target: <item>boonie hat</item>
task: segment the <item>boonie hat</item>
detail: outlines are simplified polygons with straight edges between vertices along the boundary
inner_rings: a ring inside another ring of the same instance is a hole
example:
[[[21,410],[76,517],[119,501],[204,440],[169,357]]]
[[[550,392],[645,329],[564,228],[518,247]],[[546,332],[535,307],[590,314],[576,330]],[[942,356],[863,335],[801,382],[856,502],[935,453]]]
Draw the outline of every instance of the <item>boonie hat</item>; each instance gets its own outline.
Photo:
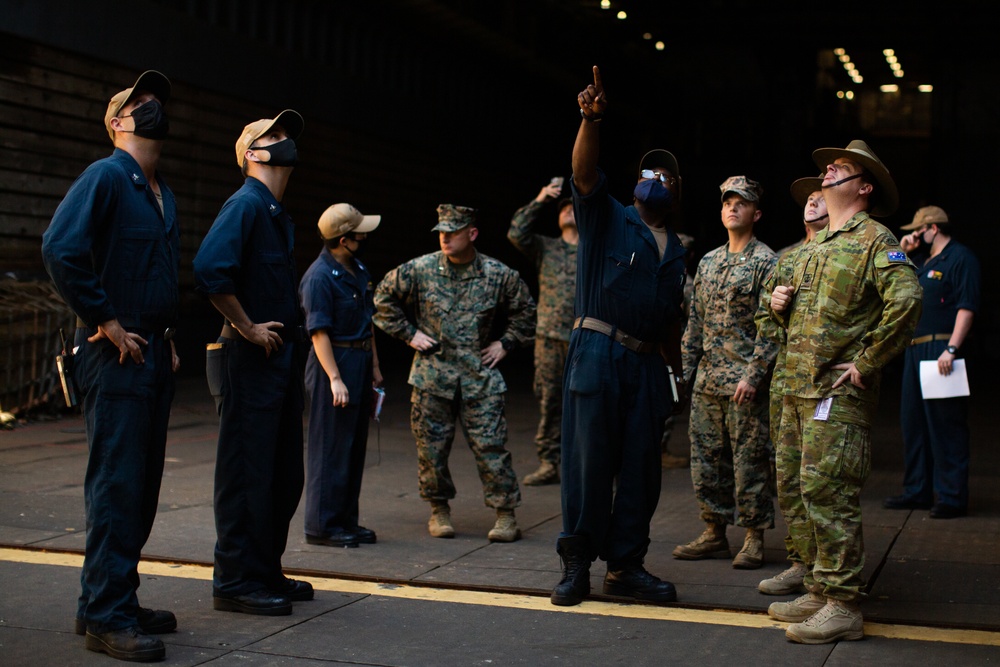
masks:
[[[721,200],[725,201],[726,195],[730,192],[735,193],[747,201],[758,203],[763,193],[763,187],[757,182],[742,175],[728,177],[720,187],[721,193]]]
[[[438,224],[432,228],[432,231],[447,232],[453,232],[463,228],[469,225],[475,225],[476,209],[448,204],[442,204],[437,207],[439,220]]]
[[[800,207],[804,208],[811,194],[822,189],[823,176],[818,177],[812,177],[800,178],[793,182],[790,188],[790,192],[793,199]]]
[[[935,206],[926,206],[917,210],[911,223],[899,228],[902,230],[908,231],[918,229],[926,225],[951,223],[946,213],[942,208]]]
[[[350,232],[363,233],[371,232],[379,226],[381,215],[363,215],[357,208],[347,203],[338,203],[327,208],[321,216],[318,222],[318,229],[323,239],[330,240],[341,236]]]
[[[235,145],[235,150],[238,164],[242,170],[244,165],[246,151],[255,141],[268,132],[276,125],[280,125],[290,139],[296,140],[302,132],[304,125],[304,120],[298,112],[290,109],[285,109],[275,119],[261,119],[246,125]]]
[[[888,170],[865,142],[861,140],[854,140],[845,148],[824,148],[816,149],[813,153],[814,162],[820,169],[824,170],[838,158],[846,158],[856,162],[869,172],[876,179],[878,186],[873,193],[872,200],[874,204],[868,214],[874,216],[888,216],[895,212],[898,207],[899,198],[896,186]]]
[[[150,92],[157,98],[162,105],[166,105],[171,93],[171,85],[166,76],[156,70],[148,70],[141,74],[132,86],[115,94],[109,102],[105,116],[105,125],[110,137],[114,141],[114,131],[111,127],[111,119],[117,116],[121,109],[132,100],[134,96],[140,92]]]

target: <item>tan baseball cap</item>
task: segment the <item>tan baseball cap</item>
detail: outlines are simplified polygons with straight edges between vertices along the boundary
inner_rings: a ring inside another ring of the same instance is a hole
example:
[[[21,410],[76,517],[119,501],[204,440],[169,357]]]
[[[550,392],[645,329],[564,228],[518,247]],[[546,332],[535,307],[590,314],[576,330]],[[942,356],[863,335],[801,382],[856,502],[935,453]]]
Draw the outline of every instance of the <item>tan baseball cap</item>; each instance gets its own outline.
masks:
[[[110,137],[114,140],[114,131],[111,126],[111,120],[118,115],[122,107],[129,103],[135,95],[141,92],[149,92],[156,96],[161,104],[166,105],[171,93],[171,85],[166,76],[156,70],[148,70],[141,74],[132,86],[115,94],[109,102],[105,116],[105,125]]]
[[[917,210],[911,223],[900,227],[901,230],[908,231],[918,229],[926,225],[951,223],[946,213],[942,208],[935,206],[926,206]]]
[[[338,203],[327,208],[321,216],[318,222],[318,228],[322,237],[327,240],[334,239],[350,232],[367,233],[376,229],[380,225],[381,215],[364,215],[355,207],[347,203]]]
[[[289,138],[296,140],[302,132],[304,125],[304,120],[298,112],[286,108],[273,119],[261,119],[246,125],[235,145],[237,164],[243,169],[246,151],[255,141],[268,132],[276,125],[281,126]]]

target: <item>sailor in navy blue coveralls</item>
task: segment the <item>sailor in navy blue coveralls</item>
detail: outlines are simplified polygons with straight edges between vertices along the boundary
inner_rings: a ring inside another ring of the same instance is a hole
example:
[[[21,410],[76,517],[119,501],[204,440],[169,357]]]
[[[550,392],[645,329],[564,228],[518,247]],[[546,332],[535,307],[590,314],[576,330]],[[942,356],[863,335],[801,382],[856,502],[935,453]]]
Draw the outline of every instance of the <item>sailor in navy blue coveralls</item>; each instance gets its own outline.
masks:
[[[920,383],[919,366],[921,361],[950,362],[964,356],[960,349],[971,327],[973,316],[979,307],[981,289],[979,262],[969,248],[951,239],[946,215],[939,207],[924,207],[915,217],[915,223],[933,219],[934,224],[921,224],[916,232],[900,241],[905,244],[911,239],[922,238],[925,245],[930,245],[932,254],[917,271],[923,292],[922,311],[910,346],[905,352],[900,412],[905,468],[902,496],[886,499],[885,506],[891,508],[931,507],[932,518],[950,518],[966,514],[968,502],[969,452],[968,397],[959,397],[923,400]],[[914,229],[913,224],[902,229]]]
[[[130,115],[145,105],[162,117],[162,104],[169,96],[169,81],[157,72],[147,72],[130,88],[113,97],[105,121],[116,147],[112,155],[91,164],[74,182],[57,209],[41,241],[45,266],[58,290],[77,315],[75,379],[81,394],[90,455],[84,485],[87,526],[86,550],[77,615],[77,634],[101,635],[102,643],[92,645],[89,635],[86,646],[125,659],[156,659],[165,655],[162,643],[156,638],[115,636],[116,632],[138,627],[143,631],[164,632],[177,627],[172,613],[139,608],[137,565],[155,518],[164,462],[169,411],[175,389],[173,372],[179,363],[171,340],[178,313],[179,236],[175,198],[156,168],[163,135],[155,139],[135,135]]]
[[[676,235],[663,224],[671,219],[679,192],[676,160],[666,151],[651,151],[641,160],[636,195],[640,207],[623,205],[609,195],[606,175],[596,166],[599,121],[606,103],[596,67],[594,84],[578,96],[583,116],[573,153],[573,193],[576,218],[580,234],[574,323],[565,371],[562,455],[562,501],[563,531],[556,547],[564,561],[564,577],[551,596],[554,604],[575,605],[590,592],[586,570],[598,556],[608,563],[604,592],[661,602],[676,599],[674,587],[646,572],[642,566],[649,542],[649,524],[658,502],[661,483],[660,444],[665,420],[674,406],[662,347],[672,338],[674,360],[679,356],[679,327],[685,275],[684,249]]]
[[[214,504],[217,535],[213,589],[213,606],[218,610],[268,615],[291,614],[291,601],[312,599],[312,586],[283,577],[281,564],[291,520],[300,499],[304,481],[302,454],[303,370],[306,349],[293,249],[294,227],[280,200],[294,161],[294,139],[302,129],[301,116],[286,110],[276,120],[264,119],[248,125],[237,144],[237,158],[248,177],[243,185],[223,206],[194,258],[196,286],[226,318],[220,338],[207,349],[206,374],[220,417]],[[292,158],[278,152],[278,142],[291,142]]]
[[[359,543],[375,543],[375,532],[359,525],[359,500],[363,476],[374,387],[382,384],[374,343],[372,317],[374,310],[372,276],[356,255],[366,241],[367,233],[377,227],[380,216],[365,216],[348,204],[336,204],[325,211],[317,224],[325,247],[304,274],[299,290],[306,317],[306,328],[314,341],[306,363],[305,383],[310,402],[308,431],[305,530],[307,543],[355,548]]]

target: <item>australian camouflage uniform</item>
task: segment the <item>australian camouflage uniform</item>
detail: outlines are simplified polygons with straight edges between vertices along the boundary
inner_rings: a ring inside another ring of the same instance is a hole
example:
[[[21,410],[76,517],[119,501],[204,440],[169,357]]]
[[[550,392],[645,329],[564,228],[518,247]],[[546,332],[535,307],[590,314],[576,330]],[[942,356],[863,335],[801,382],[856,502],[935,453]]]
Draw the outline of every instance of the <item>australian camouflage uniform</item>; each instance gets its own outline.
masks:
[[[478,253],[470,264],[455,266],[439,251],[408,261],[388,273],[376,289],[374,323],[388,334],[409,343],[418,329],[440,342],[440,349],[432,354],[415,353],[408,380],[413,389],[411,404],[411,427],[418,445],[420,496],[429,501],[449,500],[455,496],[455,488],[448,467],[448,458],[455,433],[455,420],[460,417],[477,464],[487,506],[511,510],[520,503],[520,491],[506,446],[507,432],[504,410],[504,397],[507,387],[499,370],[483,364],[480,351],[499,337],[522,347],[530,342],[534,334],[536,304],[518,273],[496,260]],[[500,336],[493,329],[502,319],[506,327]]]
[[[894,234],[861,211],[838,230],[822,229],[815,241],[803,247],[792,262],[790,284],[796,289],[790,307],[780,314],[770,310],[770,292],[761,299],[771,318],[786,330],[785,393],[782,407],[777,462],[779,504],[797,553],[802,556],[808,570],[803,584],[811,591],[834,599],[850,601],[862,597],[864,556],[860,502],[860,492],[870,472],[870,425],[878,400],[881,368],[906,348],[920,314],[922,293],[912,264],[900,248]],[[865,389],[846,382],[834,389],[833,385],[844,371],[833,366],[852,362],[864,378]]]
[[[761,303],[755,318],[759,335],[779,345],[772,371],[769,394],[769,433],[773,450],[779,449],[781,442],[779,435],[780,420],[786,385],[785,374],[785,359],[787,339],[785,329],[770,317],[767,305],[774,290],[779,285],[792,285],[792,272],[797,253],[805,243],[799,242],[780,251],[774,270],[765,281],[761,294]],[[791,536],[787,532],[784,541],[789,561],[801,563],[803,559],[797,553]],[[775,464],[772,459],[772,474],[776,475]],[[776,452],[772,450],[772,458],[776,459]]]
[[[689,432],[692,447],[691,469],[695,492],[701,506],[701,518],[708,523],[725,524],[735,522],[740,526],[763,529],[773,527],[774,512],[771,493],[767,403],[765,389],[778,347],[776,343],[758,335],[754,319],[759,303],[761,288],[776,263],[776,254],[767,246],[754,237],[742,252],[730,253],[726,244],[708,253],[699,263],[694,282],[694,297],[682,343],[684,376],[689,382],[693,378]],[[732,399],[741,380],[761,390],[757,399],[748,404],[738,405]]]
[[[560,463],[563,375],[573,321],[573,311],[576,281],[577,245],[568,243],[560,237],[550,237],[534,233],[533,229],[539,214],[545,207],[544,203],[534,201],[515,211],[507,237],[519,250],[533,261],[538,272],[539,290],[534,355],[534,392],[540,403],[540,419],[535,439],[539,460],[553,464],[557,469]]]

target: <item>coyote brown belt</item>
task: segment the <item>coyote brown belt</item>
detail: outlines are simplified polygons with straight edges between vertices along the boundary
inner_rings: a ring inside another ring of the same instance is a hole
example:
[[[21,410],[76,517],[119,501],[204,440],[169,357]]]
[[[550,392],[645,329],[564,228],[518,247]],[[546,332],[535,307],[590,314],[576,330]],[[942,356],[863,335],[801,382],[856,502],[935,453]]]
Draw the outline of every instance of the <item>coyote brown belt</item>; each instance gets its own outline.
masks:
[[[638,353],[650,353],[655,351],[657,347],[655,343],[641,341],[620,330],[605,322],[589,317],[583,317],[575,319],[573,329],[581,328],[596,331],[610,337],[613,337],[615,341],[628,349]]]
[[[911,346],[934,341],[946,341],[950,339],[952,333],[942,334],[929,334],[912,339],[910,343]]]

